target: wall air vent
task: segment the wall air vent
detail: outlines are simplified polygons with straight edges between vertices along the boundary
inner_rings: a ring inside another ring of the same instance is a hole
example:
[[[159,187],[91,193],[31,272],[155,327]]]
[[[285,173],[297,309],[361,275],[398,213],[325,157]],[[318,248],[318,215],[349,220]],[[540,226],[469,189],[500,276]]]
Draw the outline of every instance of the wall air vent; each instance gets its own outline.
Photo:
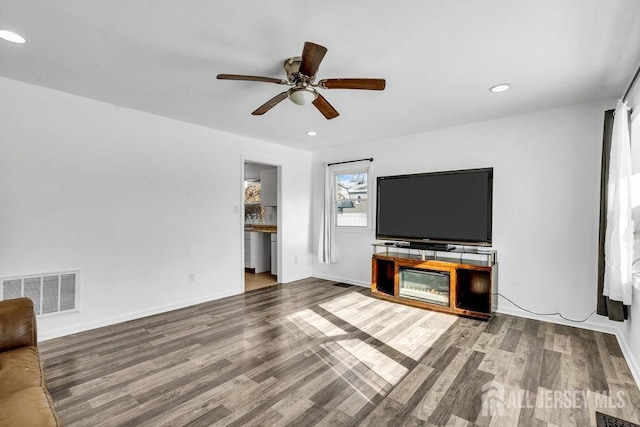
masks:
[[[0,290],[0,299],[4,300],[21,297],[28,297],[33,301],[35,311],[37,315],[42,315],[76,310],[77,306],[77,299],[79,283],[79,271],[72,271],[70,272],[64,272],[35,275],[29,275],[8,277],[2,279],[2,287]]]

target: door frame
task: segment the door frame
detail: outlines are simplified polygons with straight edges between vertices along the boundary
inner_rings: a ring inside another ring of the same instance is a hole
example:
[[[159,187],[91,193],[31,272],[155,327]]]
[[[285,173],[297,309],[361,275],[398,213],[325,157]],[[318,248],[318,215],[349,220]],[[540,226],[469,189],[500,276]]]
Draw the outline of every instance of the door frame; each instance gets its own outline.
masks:
[[[277,237],[276,241],[277,245],[277,249],[276,253],[277,259],[277,270],[276,281],[280,284],[280,279],[283,275],[282,266],[282,235],[283,229],[282,212],[281,208],[282,204],[282,165],[257,159],[247,158],[242,155],[241,160],[240,199],[239,209],[240,237],[241,244],[240,247],[241,266],[242,270],[241,279],[241,293],[245,293],[245,279],[244,270],[245,266],[244,227],[244,192],[245,170],[246,164],[250,163],[276,167],[277,187],[276,185],[277,196],[277,206],[278,210],[277,219]]]

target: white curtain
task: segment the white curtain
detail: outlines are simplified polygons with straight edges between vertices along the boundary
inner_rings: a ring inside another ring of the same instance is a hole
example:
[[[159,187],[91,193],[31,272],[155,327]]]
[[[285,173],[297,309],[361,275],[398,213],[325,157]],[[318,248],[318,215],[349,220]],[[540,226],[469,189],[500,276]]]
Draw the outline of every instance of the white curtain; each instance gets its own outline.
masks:
[[[333,211],[334,207],[334,202],[336,198],[335,192],[336,190],[333,184],[332,173],[332,169],[325,162],[324,167],[324,194],[322,211],[318,253],[318,262],[327,264],[338,262],[335,246],[335,228]]]
[[[607,224],[605,238],[605,269],[603,294],[613,300],[622,302],[626,305],[631,305],[632,301],[633,234],[634,226],[632,216],[631,191],[631,157],[629,127],[629,108],[625,102],[619,100],[616,107],[612,135],[610,158],[610,167],[608,181]]]

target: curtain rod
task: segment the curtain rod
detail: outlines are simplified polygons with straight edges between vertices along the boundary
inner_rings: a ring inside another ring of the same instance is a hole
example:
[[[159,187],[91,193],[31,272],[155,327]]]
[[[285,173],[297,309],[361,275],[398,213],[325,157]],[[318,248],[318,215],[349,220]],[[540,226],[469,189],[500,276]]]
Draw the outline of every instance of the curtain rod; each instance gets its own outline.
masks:
[[[622,98],[622,102],[626,102],[628,96],[631,90],[637,81],[639,76],[640,76],[640,66],[639,66],[635,73],[635,74],[629,85],[626,90]]]
[[[371,158],[366,158],[362,159],[354,160],[340,162],[330,163],[327,164],[327,166],[350,163],[364,161],[369,161],[371,162],[375,159]]]

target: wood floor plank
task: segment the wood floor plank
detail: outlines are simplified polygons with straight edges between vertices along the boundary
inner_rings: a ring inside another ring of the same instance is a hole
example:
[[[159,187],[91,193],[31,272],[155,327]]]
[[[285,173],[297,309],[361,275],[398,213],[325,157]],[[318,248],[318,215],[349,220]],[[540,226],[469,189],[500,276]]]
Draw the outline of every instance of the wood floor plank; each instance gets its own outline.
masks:
[[[613,363],[610,346],[607,345],[605,338],[605,334],[595,334],[595,340],[598,348],[603,369],[608,382],[618,382],[619,378],[614,366]]]
[[[523,333],[533,336],[538,336],[538,334],[540,327],[540,322],[537,321],[532,319],[526,319],[525,326],[523,330]]]
[[[585,349],[582,343],[582,337],[578,336],[571,340],[571,356],[570,361],[571,367],[571,371],[573,375],[573,387],[578,390],[590,390],[590,382],[589,373],[587,367]]]
[[[611,334],[603,334],[603,338],[606,344],[607,349],[610,355],[618,357],[623,357],[623,354],[615,335]]]
[[[352,418],[343,412],[337,409],[333,409],[324,419],[318,421],[317,426],[322,427],[337,427],[348,426],[352,419]]]
[[[161,427],[178,427],[187,425],[197,420],[207,420],[208,424],[212,424],[218,420],[226,417],[230,415],[232,410],[223,403],[223,398],[227,395],[232,394],[241,395],[258,387],[258,385],[245,376],[241,375],[218,386],[205,391],[189,400],[188,404],[182,405],[175,410],[168,413],[161,414],[156,424]]]
[[[66,385],[63,378],[58,381],[60,385],[57,390],[69,391],[69,395],[56,401],[59,408],[73,407],[82,402],[87,402],[96,397],[107,394],[121,394],[122,388],[143,378],[163,373],[169,369],[188,360],[187,354],[194,350],[194,346],[189,346],[176,350],[169,348],[162,358],[151,359],[149,355],[142,354],[142,358],[137,358],[135,363],[121,365],[117,368],[107,363],[97,374],[87,371],[87,375],[83,382],[68,380]]]
[[[219,405],[211,410],[203,414],[194,420],[184,425],[187,427],[206,427],[210,426],[212,422],[224,417],[230,414],[230,411],[222,405]]]
[[[289,385],[277,393],[262,401],[247,412],[236,418],[231,422],[224,425],[235,426],[241,426],[246,424],[251,421],[259,418],[261,414],[270,409],[274,405],[295,390],[301,387],[306,383],[322,373],[322,367],[317,365],[315,369],[297,381]]]
[[[561,353],[556,352],[545,349],[544,348],[542,356],[538,386],[550,390],[563,390],[560,386],[561,362]]]
[[[487,325],[485,329],[485,332],[491,334],[496,334],[502,327],[505,322],[508,318],[507,316],[500,315],[496,315],[490,320],[489,320]]]
[[[542,360],[545,348],[543,339],[537,337],[529,340],[529,347],[527,355],[526,364],[523,374],[520,387],[524,390],[534,393],[536,392],[539,385],[540,372],[542,365]]]
[[[424,365],[417,365],[413,370],[408,373],[388,395],[390,398],[404,405],[406,405],[411,396],[415,395],[418,389],[431,374],[434,369]]]
[[[589,378],[591,386],[591,390],[594,391],[608,393],[609,391],[609,387],[600,355],[599,349],[595,339],[585,338],[581,338],[581,342],[584,349],[584,353],[586,357],[586,364],[589,374]]]
[[[502,350],[513,353],[515,351],[523,331],[513,328],[509,328],[499,348]]]
[[[475,424],[476,421],[481,412],[482,402],[482,387],[494,379],[494,375],[475,369],[466,379],[465,381],[458,386],[456,386],[457,390],[455,402],[466,402],[466,405],[452,405],[451,414],[449,422],[454,419],[464,420],[471,424]]]
[[[514,358],[514,353],[499,349],[489,349],[486,353],[478,369],[484,372],[493,374],[494,376],[499,374],[500,372],[504,373],[504,377],[505,377]]]
[[[536,410],[535,406],[533,407],[525,405],[519,412],[517,422],[513,424],[518,426],[537,427],[547,427],[549,424],[545,421],[536,417]],[[529,397],[531,402],[536,402],[538,397],[536,393],[531,393]]]
[[[452,345],[460,347],[472,347],[477,341],[480,337],[486,325],[484,321],[482,321],[471,319],[463,319],[469,323],[466,329],[462,331]]]
[[[366,419],[361,424],[362,426],[369,427],[373,427],[400,424],[402,421],[398,414],[401,410],[403,406],[402,404],[390,398],[386,398],[379,404],[376,407]]]
[[[501,325],[500,329],[495,332],[487,345],[492,348],[500,348],[507,334],[511,328],[513,322],[513,318],[506,318],[504,322]]]
[[[299,427],[314,426],[328,414],[327,410],[323,408],[316,405],[313,405],[303,413],[286,425]]]
[[[469,357],[456,376],[445,394],[427,420],[432,424],[441,425],[447,423],[450,417],[456,409],[467,412],[469,403],[469,399],[464,399],[468,393],[468,387],[472,384],[475,388],[475,392],[480,392],[479,386],[489,381],[494,376],[477,370],[484,357],[484,353],[476,352],[471,352]],[[484,374],[486,380],[478,384],[473,379],[477,375],[481,375]],[[452,403],[462,401],[467,403],[463,406],[457,406]],[[473,419],[475,422],[476,415]]]
[[[553,351],[562,353],[567,354],[571,354],[571,335],[554,334]]]
[[[640,394],[614,336],[610,335],[499,314],[486,322],[418,309],[372,298],[366,288],[337,286],[335,282],[311,278],[285,285],[276,285],[235,296],[40,343],[51,393],[63,423],[68,426],[112,426],[321,425],[339,426],[376,425],[438,426],[581,425],[592,423],[596,393],[624,393],[624,408],[606,408],[606,412],[638,422]],[[516,406],[507,401],[503,416],[482,417],[482,386],[493,380],[521,400]],[[571,390],[583,391],[590,397],[583,408],[550,408],[537,406],[536,397]],[[525,394],[534,403],[521,401]]]
[[[640,424],[640,393],[636,392],[638,388],[636,384],[626,383],[623,386],[623,393],[625,393],[626,397],[630,403],[630,407],[635,411],[636,424]]]

